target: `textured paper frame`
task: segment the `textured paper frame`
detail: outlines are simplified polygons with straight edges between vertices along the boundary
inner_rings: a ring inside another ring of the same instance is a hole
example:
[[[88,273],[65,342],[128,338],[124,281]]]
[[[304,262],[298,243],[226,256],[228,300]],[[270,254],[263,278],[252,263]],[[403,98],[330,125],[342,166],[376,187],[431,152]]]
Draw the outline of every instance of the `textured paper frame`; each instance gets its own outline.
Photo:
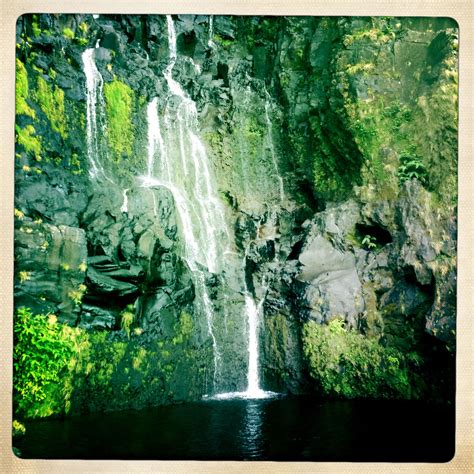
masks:
[[[470,0],[294,0],[289,4],[288,0],[215,0],[107,0],[2,0],[1,9],[0,57],[2,86],[0,92],[1,141],[0,180],[0,405],[0,473],[145,472],[207,473],[214,472],[299,472],[346,472],[375,473],[384,472],[455,473],[474,472],[474,452],[473,367],[474,331],[471,311],[474,306],[474,279],[471,269],[474,259],[474,195],[473,102],[474,67],[473,60],[474,5]],[[92,461],[70,460],[25,460],[15,457],[12,452],[11,427],[12,418],[13,272],[14,131],[15,113],[15,26],[17,18],[24,13],[94,13],[153,14],[180,13],[197,14],[355,16],[399,16],[452,17],[458,22],[460,32],[459,49],[459,155],[458,178],[459,185],[458,212],[458,258],[456,412],[456,454],[449,463],[341,463],[243,461],[245,462],[187,461]]]

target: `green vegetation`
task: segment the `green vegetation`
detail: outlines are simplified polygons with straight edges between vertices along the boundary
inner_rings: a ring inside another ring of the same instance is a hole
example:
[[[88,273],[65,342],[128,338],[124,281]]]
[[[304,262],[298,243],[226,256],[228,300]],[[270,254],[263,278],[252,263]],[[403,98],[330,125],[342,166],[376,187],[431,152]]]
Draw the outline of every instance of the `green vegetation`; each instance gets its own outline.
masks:
[[[28,77],[26,69],[23,63],[17,58],[16,61],[16,114],[21,115],[26,115],[32,118],[35,118],[35,111],[28,105],[27,101],[29,89],[28,84]]]
[[[13,437],[17,437],[22,436],[26,433],[26,429],[24,425],[25,424],[23,424],[17,420],[13,420],[12,425],[12,433]]]
[[[214,34],[212,38],[214,42],[215,43],[220,45],[225,48],[228,48],[233,44],[233,40],[229,38],[225,38],[222,36],[216,33],[217,34]]]
[[[78,175],[82,174],[83,170],[81,164],[81,162],[77,154],[73,153],[70,160],[70,165],[73,169],[72,168],[72,172],[74,175]]]
[[[124,311],[122,311],[121,316],[121,326],[122,330],[126,333],[128,338],[130,338],[131,327],[135,318],[135,315],[133,305],[128,305]]]
[[[87,288],[84,284],[80,284],[77,288],[78,289],[70,290],[68,293],[68,297],[73,301],[75,305],[79,305],[83,302],[82,301],[84,295],[87,290]]]
[[[72,29],[65,27],[62,31],[63,36],[67,39],[71,40],[74,39],[75,35],[74,31]]]
[[[261,149],[263,137],[264,132],[262,128],[259,124],[255,116],[249,115],[243,121],[240,132],[242,135],[248,156],[249,161],[248,162],[251,168],[254,166],[258,159],[259,155],[259,150]]]
[[[31,279],[31,272],[27,271],[20,271],[18,275],[19,275],[20,284],[21,283],[23,283]]]
[[[362,240],[361,243],[367,250],[371,250],[376,248],[377,246],[375,237],[370,235],[365,235]]]
[[[305,323],[303,330],[303,339],[304,353],[309,363],[311,375],[318,384],[322,394],[329,396],[339,396],[349,398],[398,398],[405,399],[418,398],[421,394],[423,383],[414,366],[420,362],[417,354],[413,353],[404,354],[394,348],[384,347],[376,340],[345,328],[343,319],[336,318],[324,326],[312,321]]]
[[[196,365],[204,356],[209,357],[207,349],[202,352],[191,344],[191,336],[194,328],[192,317],[184,311],[175,323],[173,334],[168,338],[154,340],[149,344],[139,337],[142,332],[138,327],[131,331],[132,321],[127,322],[129,342],[113,340],[108,331],[88,331],[59,323],[54,315],[34,315],[31,310],[22,307],[17,310],[14,321],[15,344],[14,353],[14,403],[15,417],[19,419],[44,417],[73,412],[84,403],[118,409],[129,406],[146,383],[149,390],[156,390],[155,397],[163,396],[162,387],[174,377],[198,376]],[[179,363],[181,372],[177,375],[176,368]],[[128,306],[122,315],[132,310]],[[175,383],[183,383],[177,379]]]
[[[52,129],[60,134],[64,138],[66,138],[66,118],[64,102],[64,91],[55,85],[54,89],[40,76],[37,77],[37,89],[35,92],[35,99],[38,104],[50,121]]]
[[[38,23],[36,14],[35,16],[34,14],[34,19],[32,23],[32,27],[33,33],[35,37],[39,37],[41,34],[41,30]]]
[[[428,181],[428,176],[427,171],[420,157],[416,156],[402,155],[400,158],[400,165],[398,171],[398,176],[400,183],[415,178],[419,180],[422,185],[427,185]]]
[[[104,85],[104,94],[106,103],[107,121],[107,133],[110,147],[113,153],[114,161],[118,164],[122,159],[123,155],[131,155],[134,135],[132,123],[133,92],[128,85],[114,78],[113,81]]]
[[[69,371],[70,360],[76,351],[76,344],[81,335],[80,331],[57,323],[55,315],[33,315],[30,310],[22,307],[17,310],[14,322],[14,371],[13,380],[15,400],[18,404],[18,410],[27,417],[44,417],[60,411],[64,395],[59,381],[70,376]]]
[[[360,169],[363,158],[350,134],[345,133],[337,116],[328,111],[327,118],[327,124],[323,128],[319,117],[310,117],[311,130],[315,138],[316,146],[310,145],[313,150],[313,184],[316,195],[325,200],[341,201],[349,196],[354,185],[360,183]]]
[[[183,312],[180,316],[179,320],[175,326],[175,330],[176,336],[172,340],[173,345],[181,344],[188,339],[191,335],[194,327],[193,323],[192,318],[187,312]]]
[[[79,29],[84,35],[87,34],[88,30],[88,27],[87,23],[83,22],[81,22],[78,26]]]
[[[28,125],[23,129],[17,125],[15,125],[16,135],[16,140],[18,144],[23,146],[26,152],[31,153],[36,157],[40,156],[41,152],[41,143],[39,138],[34,134],[36,133],[35,129],[32,125]]]

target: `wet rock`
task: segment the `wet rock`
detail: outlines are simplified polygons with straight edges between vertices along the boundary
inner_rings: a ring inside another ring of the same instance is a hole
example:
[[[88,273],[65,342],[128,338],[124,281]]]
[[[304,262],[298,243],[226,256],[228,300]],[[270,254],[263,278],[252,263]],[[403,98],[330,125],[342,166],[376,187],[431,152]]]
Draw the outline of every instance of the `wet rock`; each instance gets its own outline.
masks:
[[[87,260],[87,243],[84,230],[66,226],[55,226],[47,224],[25,223],[18,230],[16,234],[16,267],[18,278],[15,284],[15,294],[16,304],[27,306],[40,313],[57,312],[60,320],[73,324],[76,323],[80,302],[86,287],[82,288],[85,277],[83,265]]]
[[[79,217],[84,210],[87,204],[87,199],[84,188],[75,178],[55,173],[46,177],[41,177],[32,181],[18,183],[16,198],[17,200],[17,206],[23,209],[25,213],[38,216],[48,220],[56,225],[77,226]]]
[[[82,309],[78,326],[88,330],[93,329],[113,329],[116,324],[116,316],[113,312],[94,306],[83,304]]]
[[[344,235],[353,228],[358,217],[358,208],[352,201],[340,207],[335,207],[317,215],[309,225],[309,232],[298,258],[301,265],[298,279],[305,283],[306,287],[304,291],[305,307],[309,317],[321,323],[337,317],[343,317],[352,326],[356,326],[358,315],[364,311],[364,301],[362,295],[362,289],[356,267],[356,260],[353,253],[344,249]]]
[[[93,268],[89,268],[87,272],[87,277],[90,282],[91,287],[95,293],[106,294],[112,294],[116,293],[120,296],[136,293],[137,291],[137,286],[128,282],[124,282],[97,271]]]

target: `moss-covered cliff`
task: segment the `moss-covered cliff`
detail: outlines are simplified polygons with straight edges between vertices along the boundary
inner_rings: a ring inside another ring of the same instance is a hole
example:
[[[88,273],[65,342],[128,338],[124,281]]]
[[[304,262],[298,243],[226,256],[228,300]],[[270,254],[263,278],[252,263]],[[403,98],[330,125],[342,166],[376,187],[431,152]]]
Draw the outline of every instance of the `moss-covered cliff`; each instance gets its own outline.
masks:
[[[246,383],[248,334],[245,293],[260,305],[260,377],[264,389],[348,397],[451,398],[454,378],[456,283],[457,130],[457,27],[450,19],[274,17],[216,17],[179,15],[173,18],[177,53],[174,58],[165,16],[26,15],[18,19],[16,73],[15,305],[21,309],[15,316],[15,403],[18,415],[29,417],[143,406],[198,398],[217,391],[242,390]],[[163,155],[196,158],[189,170],[183,162],[182,176],[197,186],[198,170],[210,164],[209,174],[230,236],[220,270],[190,264],[179,191],[172,186],[144,186],[139,177],[152,175],[151,148],[164,174]],[[94,90],[85,71],[85,50],[97,71]],[[150,130],[150,103],[155,99],[160,136]],[[46,371],[43,360],[55,362]],[[59,385],[51,387],[52,372]],[[25,367],[25,350],[31,363]]]

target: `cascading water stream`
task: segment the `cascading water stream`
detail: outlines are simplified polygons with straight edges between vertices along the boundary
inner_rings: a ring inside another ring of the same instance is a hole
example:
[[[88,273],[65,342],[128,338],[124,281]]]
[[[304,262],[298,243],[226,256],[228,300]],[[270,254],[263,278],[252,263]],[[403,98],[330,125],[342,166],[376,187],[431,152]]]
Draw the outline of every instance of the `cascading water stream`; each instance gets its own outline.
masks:
[[[214,19],[213,15],[210,15],[209,18],[209,28],[208,45],[210,48],[214,48],[215,46],[215,44],[213,40],[213,19]]]
[[[131,188],[127,188],[123,190],[123,203],[120,210],[122,211],[120,212],[128,213],[128,196],[127,194],[130,189]]]
[[[150,179],[153,177],[153,169],[155,160],[156,150],[159,149],[160,163],[162,167],[159,174],[169,181],[170,179],[169,170],[164,168],[166,165],[166,160],[162,158],[166,155],[166,153],[164,141],[162,137],[157,107],[158,99],[154,98],[148,105],[147,110],[148,136],[148,147],[147,178]]]
[[[204,145],[197,134],[198,126],[196,103],[184,92],[182,87],[172,76],[177,57],[175,28],[172,18],[168,14],[167,19],[169,50],[169,62],[163,73],[167,83],[170,95],[164,106],[161,119],[158,109],[158,99],[154,98],[148,105],[147,111],[148,127],[148,155],[146,175],[142,177],[142,186],[149,188],[162,187],[170,191],[174,199],[181,226],[181,231],[184,243],[184,256],[193,275],[197,300],[206,316],[208,332],[212,342],[214,357],[214,392],[218,391],[222,360],[220,347],[214,331],[215,313],[206,282],[206,271],[221,278],[226,256],[232,254],[232,238],[226,223],[224,208],[218,197],[210,164]],[[259,387],[258,352],[258,322],[263,300],[256,306],[243,277],[242,289],[245,302],[244,308],[248,324],[248,360],[247,391],[234,393],[233,396],[243,396],[247,398],[261,398],[268,394]],[[231,394],[221,394],[223,398]]]
[[[246,394],[248,398],[264,398],[268,393],[264,391],[260,388],[259,377],[259,345],[258,341],[259,329],[259,322],[265,297],[262,297],[257,306],[247,287],[247,285],[244,278],[245,300],[245,305],[248,318],[248,327],[249,335],[248,352],[249,356],[248,369],[248,384]],[[247,256],[245,256],[246,261]]]
[[[163,137],[158,110],[158,99],[154,98],[147,107],[148,131],[148,150],[147,175],[143,178],[142,185],[151,188],[160,186],[166,188],[172,193],[180,220],[184,244],[185,258],[190,269],[193,273],[196,292],[207,320],[208,331],[212,341],[214,357],[214,388],[218,387],[221,357],[214,331],[214,309],[207,289],[205,271],[217,274],[223,269],[223,257],[230,248],[230,235],[225,220],[224,209],[217,196],[204,146],[195,132],[198,127],[196,105],[185,93],[179,83],[173,79],[172,74],[177,58],[176,35],[172,18],[168,14],[167,19],[169,47],[169,62],[164,72],[171,98],[166,104],[163,120],[166,139]]]
[[[103,79],[94,61],[94,53],[96,48],[90,48],[85,50],[82,56],[83,68],[86,79],[86,112],[87,144],[87,150],[89,165],[89,173],[92,179],[105,179],[113,183],[113,182],[106,174],[101,162],[101,156],[104,155],[107,159],[107,147],[103,142],[106,132],[105,104],[103,93]]]
[[[280,201],[283,202],[285,198],[284,190],[283,179],[279,172],[279,169],[276,157],[275,149],[273,141],[273,128],[272,123],[269,112],[270,106],[270,97],[268,91],[265,90],[266,97],[265,104],[265,115],[267,127],[267,138],[275,173],[278,180],[279,185],[279,189]]]

